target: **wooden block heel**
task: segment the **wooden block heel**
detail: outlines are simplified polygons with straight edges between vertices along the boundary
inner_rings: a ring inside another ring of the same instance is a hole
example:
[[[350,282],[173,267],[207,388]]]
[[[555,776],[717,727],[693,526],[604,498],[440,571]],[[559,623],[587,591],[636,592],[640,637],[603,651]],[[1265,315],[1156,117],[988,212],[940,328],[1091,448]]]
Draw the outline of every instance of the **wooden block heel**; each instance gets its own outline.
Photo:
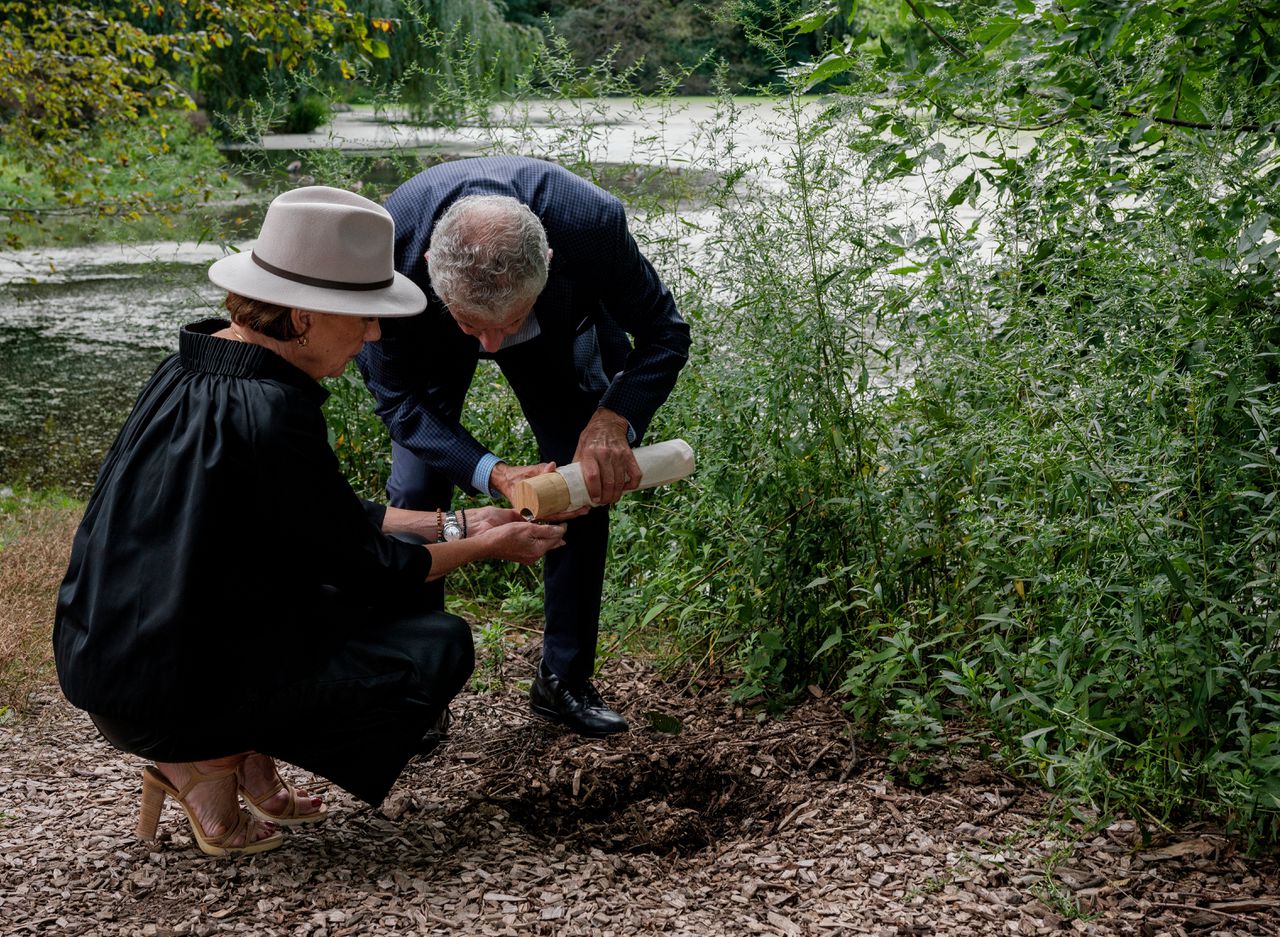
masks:
[[[192,775],[181,790],[176,789],[155,766],[147,766],[143,772],[143,788],[137,833],[141,838],[149,840],[155,837],[159,819],[166,797],[172,797],[185,812],[198,846],[206,855],[215,856],[251,854],[273,849],[282,845],[283,837],[279,831],[268,837],[248,842],[254,819],[237,805],[237,820],[229,829],[216,836],[207,836],[185,797],[196,785],[219,780],[236,775],[235,767],[209,773],[202,773],[192,764],[187,766]],[[224,845],[242,835],[244,845]]]
[[[151,774],[155,769],[149,767],[143,771],[143,789],[142,793],[139,819],[136,831],[138,836],[145,840],[151,840],[155,838],[160,817],[166,795],[164,787],[159,785]]]

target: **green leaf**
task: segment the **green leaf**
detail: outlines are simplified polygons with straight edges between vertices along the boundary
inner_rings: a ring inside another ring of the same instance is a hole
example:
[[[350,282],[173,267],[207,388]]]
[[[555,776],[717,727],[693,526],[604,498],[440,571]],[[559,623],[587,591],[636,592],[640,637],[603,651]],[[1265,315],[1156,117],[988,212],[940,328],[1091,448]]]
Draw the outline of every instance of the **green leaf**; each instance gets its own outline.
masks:
[[[983,44],[984,50],[991,51],[997,48],[1010,38],[1021,27],[1019,21],[1010,17],[997,17],[985,27],[974,33],[974,39]]]
[[[815,660],[819,657],[825,654],[838,645],[843,639],[843,632],[841,628],[837,627],[834,633],[828,636],[813,655],[811,660]]]
[[[945,201],[946,207],[955,207],[970,197],[975,191],[977,185],[975,172],[971,172],[968,177],[956,186],[949,195]]]
[[[390,55],[389,45],[384,41],[380,39],[374,39],[371,44],[369,51],[372,56],[376,59],[387,59]]]
[[[1269,214],[1264,213],[1256,218],[1247,228],[1242,231],[1237,241],[1237,250],[1243,252],[1261,243],[1271,221]]]
[[[853,58],[842,54],[833,53],[828,55],[809,70],[805,76],[806,80],[805,89],[810,89],[823,81],[849,70],[853,65]]]
[[[664,601],[658,603],[647,611],[640,623],[640,627],[644,627],[651,623],[656,617],[671,607],[669,602]]]
[[[813,32],[823,27],[834,15],[833,9],[815,11],[791,21],[784,28],[788,31],[793,31],[798,34],[805,34]]]
[[[650,710],[643,713],[644,718],[648,721],[652,728],[661,733],[669,735],[679,735],[682,730],[682,723],[678,718],[672,715]]]

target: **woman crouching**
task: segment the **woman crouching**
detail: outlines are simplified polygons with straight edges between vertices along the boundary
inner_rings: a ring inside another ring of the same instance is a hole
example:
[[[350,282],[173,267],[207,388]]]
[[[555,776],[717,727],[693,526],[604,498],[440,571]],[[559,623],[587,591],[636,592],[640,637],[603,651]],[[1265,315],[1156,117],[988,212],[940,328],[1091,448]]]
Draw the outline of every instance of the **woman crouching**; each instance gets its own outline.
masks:
[[[329,779],[370,804],[379,804],[466,681],[474,664],[470,631],[463,620],[433,609],[422,585],[465,563],[488,558],[531,564],[562,543],[563,526],[525,524],[514,511],[489,507],[464,512],[465,537],[444,543],[439,514],[380,507],[356,498],[328,444],[320,378],[340,375],[366,342],[379,339],[379,317],[418,315],[427,303],[420,289],[393,270],[394,224],[383,207],[352,193],[320,186],[293,190],[272,201],[253,251],[222,258],[210,268],[210,280],[227,290],[231,322],[212,318],[181,329],[177,352],[161,364],[143,391],[103,464],[77,535],[57,606],[53,643],[62,690],[115,747],[155,762],[144,769],[140,835],[152,838],[166,796],[183,806],[200,849],[211,855],[259,852],[281,845],[280,827],[324,820],[326,805],[279,777],[277,758]]]

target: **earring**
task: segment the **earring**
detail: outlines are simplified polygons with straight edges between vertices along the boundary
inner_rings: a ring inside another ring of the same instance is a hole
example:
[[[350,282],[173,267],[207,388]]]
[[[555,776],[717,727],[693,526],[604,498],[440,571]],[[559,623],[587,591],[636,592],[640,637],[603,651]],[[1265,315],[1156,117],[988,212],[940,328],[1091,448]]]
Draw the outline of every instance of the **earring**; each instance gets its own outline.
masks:
[[[305,334],[296,340],[297,345],[304,347],[308,346],[309,340]]]

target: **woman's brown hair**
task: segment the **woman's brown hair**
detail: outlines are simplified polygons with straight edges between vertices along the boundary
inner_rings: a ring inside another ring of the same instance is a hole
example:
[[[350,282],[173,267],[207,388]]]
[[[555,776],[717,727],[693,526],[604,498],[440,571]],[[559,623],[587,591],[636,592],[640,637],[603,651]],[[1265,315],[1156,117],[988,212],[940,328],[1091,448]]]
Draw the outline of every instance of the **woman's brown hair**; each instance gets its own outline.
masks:
[[[228,293],[224,304],[230,315],[233,323],[275,339],[285,341],[297,338],[301,333],[295,330],[291,315],[291,308],[248,298],[235,293]]]

